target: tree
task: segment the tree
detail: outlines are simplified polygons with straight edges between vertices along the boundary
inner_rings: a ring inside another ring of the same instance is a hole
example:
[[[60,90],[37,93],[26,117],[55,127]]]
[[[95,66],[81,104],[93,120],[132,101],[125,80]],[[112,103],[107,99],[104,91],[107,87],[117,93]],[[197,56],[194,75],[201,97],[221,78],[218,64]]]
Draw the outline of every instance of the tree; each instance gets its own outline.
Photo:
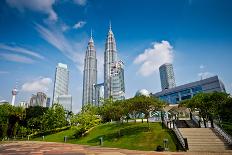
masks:
[[[221,108],[222,110],[225,104],[228,100],[228,94],[220,92],[214,92],[212,93],[200,93],[196,95],[191,99],[183,102],[181,102],[181,106],[185,106],[189,108],[193,111],[194,110],[199,110],[199,114],[203,119],[204,125],[206,128],[206,121],[210,120],[212,128],[214,126],[213,124],[213,120],[221,115],[222,115],[222,113]]]
[[[71,121],[72,126],[74,126],[76,130],[75,134],[73,135],[77,138],[83,136],[83,134],[91,128],[99,124],[101,121],[100,117],[97,114],[97,107],[90,105],[92,104],[86,104],[78,114],[72,116]]]
[[[53,104],[53,106],[47,110],[45,114],[44,114],[42,118],[42,123],[41,121],[42,125],[42,130],[48,130],[57,128],[64,127],[67,123],[66,119],[65,114],[64,108],[59,104]]]

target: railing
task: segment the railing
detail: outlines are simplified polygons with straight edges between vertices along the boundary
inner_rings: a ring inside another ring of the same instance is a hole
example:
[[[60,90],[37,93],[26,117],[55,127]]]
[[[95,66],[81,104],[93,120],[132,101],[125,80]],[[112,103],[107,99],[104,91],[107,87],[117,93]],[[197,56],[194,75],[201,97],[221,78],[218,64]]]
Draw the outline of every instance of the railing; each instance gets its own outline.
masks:
[[[229,143],[230,144],[232,144],[232,137],[228,134],[222,129],[217,125],[214,123],[214,129],[219,135],[223,137],[223,139]]]
[[[187,146],[183,137],[176,125],[174,122],[173,129],[173,130],[175,133],[183,148],[186,149],[187,149]]]

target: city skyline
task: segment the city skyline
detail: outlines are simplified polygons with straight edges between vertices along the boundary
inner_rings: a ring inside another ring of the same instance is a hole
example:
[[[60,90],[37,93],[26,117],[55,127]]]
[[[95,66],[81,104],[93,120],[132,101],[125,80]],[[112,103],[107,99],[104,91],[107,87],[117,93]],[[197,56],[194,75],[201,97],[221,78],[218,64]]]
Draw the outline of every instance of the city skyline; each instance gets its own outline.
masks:
[[[134,1],[132,6],[130,0],[108,1],[83,0],[82,3],[75,1],[46,1],[47,3],[40,1],[29,2],[22,1],[9,0],[0,2],[0,83],[1,87],[0,92],[0,100],[6,100],[10,102],[12,97],[11,92],[17,82],[19,92],[16,98],[16,103],[30,99],[31,94],[41,91],[46,93],[48,97],[52,97],[54,78],[54,69],[57,63],[60,62],[68,64],[70,72],[70,93],[73,97],[73,109],[75,113],[80,109],[82,104],[83,66],[84,55],[89,38],[89,34],[91,27],[93,31],[95,47],[97,52],[98,66],[98,84],[103,82],[104,43],[109,24],[109,21],[111,21],[117,42],[117,48],[119,56],[125,64],[125,76],[126,98],[133,97],[136,91],[143,88],[148,90],[153,93],[161,91],[160,87],[159,66],[165,63],[172,63],[174,68],[175,78],[177,86],[183,84],[199,80],[214,75],[218,75],[225,85],[228,93],[232,93],[232,82],[231,78],[232,74],[230,70],[232,54],[232,20],[232,2],[228,0],[223,0],[219,3],[215,0],[208,0],[204,1],[196,0],[187,0],[173,1],[169,0],[145,1]],[[47,8],[41,10],[41,6]]]

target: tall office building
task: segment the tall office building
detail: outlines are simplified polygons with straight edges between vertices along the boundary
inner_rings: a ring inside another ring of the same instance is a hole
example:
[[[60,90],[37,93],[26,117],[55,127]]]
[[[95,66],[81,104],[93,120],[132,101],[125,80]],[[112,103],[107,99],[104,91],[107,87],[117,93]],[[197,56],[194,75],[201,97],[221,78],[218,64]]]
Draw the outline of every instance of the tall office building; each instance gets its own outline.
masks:
[[[94,104],[95,96],[95,92],[94,85],[97,84],[97,66],[96,51],[94,46],[94,42],[92,37],[92,33],[91,31],[91,36],[89,41],[88,44],[87,48],[84,62],[83,85],[83,92],[82,103],[82,107],[86,104],[91,103],[89,104]]]
[[[117,61],[111,64],[111,70],[110,74],[111,78],[111,85],[110,83],[111,89],[111,95],[114,101],[115,100],[121,100],[125,99],[125,92],[124,75],[124,65],[122,61]]]
[[[124,74],[122,66],[117,59],[117,55],[116,44],[113,32],[112,33],[111,23],[110,25],[107,37],[106,39],[104,57],[104,98],[106,99],[110,97],[111,97],[115,100],[124,98],[124,92],[123,94],[122,91],[125,92],[124,86],[124,78]],[[124,88],[122,89],[117,89],[115,86],[118,85],[123,85],[121,88]],[[121,73],[116,73],[119,71]],[[121,82],[120,84],[116,82]]]
[[[68,91],[69,77],[69,72],[68,68],[66,64],[58,63],[57,67],[56,68],[55,78],[54,85],[53,96],[53,100],[52,104],[57,103],[57,97],[61,95],[68,95]]]
[[[96,106],[100,106],[103,102],[104,98],[104,83],[102,83],[94,85],[95,93],[95,104]]]
[[[172,64],[168,63],[164,63],[166,64],[161,65],[159,68],[160,75],[161,85],[162,90],[173,88],[176,86],[175,82],[174,71],[173,73],[173,68]]]
[[[72,111],[72,96],[70,95],[61,95],[57,97],[57,103],[62,105],[65,111]]]

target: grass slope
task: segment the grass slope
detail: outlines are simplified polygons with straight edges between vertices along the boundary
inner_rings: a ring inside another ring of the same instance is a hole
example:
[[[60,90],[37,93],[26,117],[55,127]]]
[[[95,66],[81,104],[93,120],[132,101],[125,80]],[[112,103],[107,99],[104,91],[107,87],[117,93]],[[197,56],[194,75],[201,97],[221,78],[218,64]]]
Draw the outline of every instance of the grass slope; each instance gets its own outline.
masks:
[[[79,139],[74,139],[73,135],[75,131],[74,129],[63,131],[55,134],[49,135],[45,137],[45,141],[59,142],[63,142],[64,136],[68,136],[68,143],[83,144],[97,146],[95,145],[99,145],[99,138],[103,136],[104,142],[103,146],[108,147],[112,147],[129,149],[138,150],[155,150],[158,145],[163,146],[163,139],[168,139],[169,143],[169,151],[176,151],[176,147],[179,146],[174,135],[171,131],[167,129],[162,129],[161,123],[150,123],[151,130],[148,130],[148,123],[134,123],[116,124],[112,124],[108,123],[108,124],[99,125],[92,130],[86,136]],[[35,140],[42,140],[42,138],[36,138]]]

